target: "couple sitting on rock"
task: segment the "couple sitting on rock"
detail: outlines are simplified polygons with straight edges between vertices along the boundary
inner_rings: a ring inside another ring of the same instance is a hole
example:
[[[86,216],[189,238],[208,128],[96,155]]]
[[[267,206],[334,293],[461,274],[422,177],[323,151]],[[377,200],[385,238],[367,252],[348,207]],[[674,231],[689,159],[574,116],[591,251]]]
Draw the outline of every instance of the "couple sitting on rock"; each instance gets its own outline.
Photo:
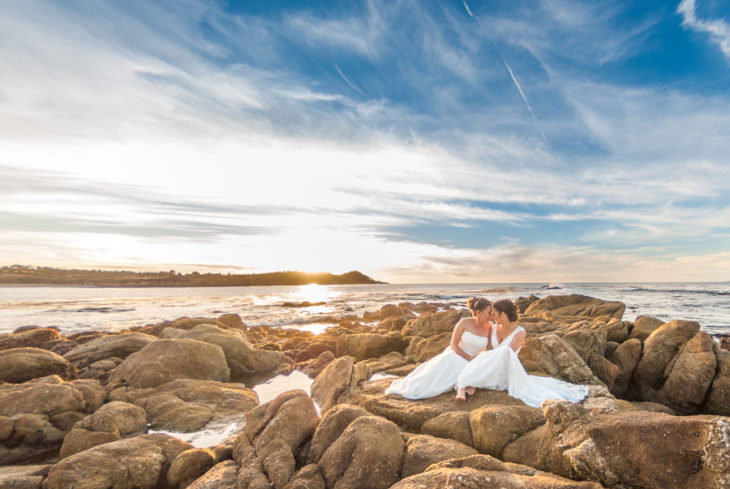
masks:
[[[554,378],[528,375],[519,360],[518,354],[527,333],[516,322],[518,315],[515,305],[508,299],[499,300],[492,304],[485,298],[472,298],[466,303],[473,317],[461,319],[454,328],[450,345],[442,352],[419,366],[404,378],[394,380],[384,393],[396,394],[409,399],[420,399],[435,396],[456,388],[456,400],[463,401],[478,388],[506,390],[510,396],[522,400],[527,406],[540,407],[543,401],[549,399],[561,399],[577,402],[585,398],[587,387],[574,385]]]

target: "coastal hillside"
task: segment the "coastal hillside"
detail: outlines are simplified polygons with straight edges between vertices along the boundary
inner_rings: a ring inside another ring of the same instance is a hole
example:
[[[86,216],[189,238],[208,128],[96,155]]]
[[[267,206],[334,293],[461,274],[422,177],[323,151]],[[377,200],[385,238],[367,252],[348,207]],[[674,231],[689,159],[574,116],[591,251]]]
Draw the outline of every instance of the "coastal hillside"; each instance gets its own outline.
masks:
[[[269,273],[249,274],[235,274],[205,273],[194,272],[187,274],[178,273],[173,270],[166,272],[146,272],[62,269],[16,265],[0,267],[0,284],[47,285],[70,285],[116,287],[192,287],[215,286],[250,286],[303,285],[313,283],[324,285],[383,284],[358,271],[352,271],[337,275],[329,273],[308,273],[293,271],[281,271]]]

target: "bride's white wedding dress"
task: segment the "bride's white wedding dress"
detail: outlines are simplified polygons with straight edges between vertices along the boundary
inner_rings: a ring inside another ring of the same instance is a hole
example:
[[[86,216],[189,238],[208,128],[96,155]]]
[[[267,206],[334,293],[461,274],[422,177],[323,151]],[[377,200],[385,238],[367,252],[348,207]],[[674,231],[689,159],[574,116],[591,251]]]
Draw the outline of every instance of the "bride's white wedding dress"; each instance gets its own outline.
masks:
[[[576,402],[582,401],[586,397],[588,389],[584,386],[572,384],[558,379],[527,374],[518,357],[518,353],[511,348],[510,344],[515,336],[524,329],[518,326],[514,331],[500,342],[498,341],[496,328],[492,327],[492,349],[483,352],[466,364],[458,377],[457,388],[473,387],[500,390],[506,390],[510,396],[522,400],[526,405],[539,408],[544,400],[551,399],[560,399]]]
[[[409,399],[419,399],[433,397],[453,389],[461,371],[469,362],[448,346],[444,351],[420,365],[404,378],[395,379],[385,391],[386,394],[396,394]],[[469,356],[474,355],[487,346],[488,341],[487,337],[480,336],[465,330],[462,335],[459,345]]]

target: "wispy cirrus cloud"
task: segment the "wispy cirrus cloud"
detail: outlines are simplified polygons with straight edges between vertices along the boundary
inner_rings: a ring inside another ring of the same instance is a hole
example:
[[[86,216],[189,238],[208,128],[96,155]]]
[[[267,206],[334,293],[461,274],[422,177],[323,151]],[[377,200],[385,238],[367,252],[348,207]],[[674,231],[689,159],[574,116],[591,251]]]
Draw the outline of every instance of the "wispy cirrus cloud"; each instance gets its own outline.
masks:
[[[724,20],[718,19],[701,19],[697,16],[696,9],[696,0],[682,0],[677,9],[677,13],[681,14],[683,18],[683,26],[695,31],[709,34],[711,40],[718,45],[726,57],[730,59],[730,24]]]

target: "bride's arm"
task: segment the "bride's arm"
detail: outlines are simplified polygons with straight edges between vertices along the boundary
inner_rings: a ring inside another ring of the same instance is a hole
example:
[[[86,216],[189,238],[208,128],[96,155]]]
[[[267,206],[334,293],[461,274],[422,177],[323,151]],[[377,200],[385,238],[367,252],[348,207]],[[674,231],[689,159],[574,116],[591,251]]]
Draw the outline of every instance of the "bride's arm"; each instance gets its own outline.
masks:
[[[460,342],[464,331],[464,323],[465,319],[461,319],[457,324],[454,329],[452,335],[450,346],[453,351],[464,358],[468,361],[471,361],[472,357],[467,354],[460,346]]]

